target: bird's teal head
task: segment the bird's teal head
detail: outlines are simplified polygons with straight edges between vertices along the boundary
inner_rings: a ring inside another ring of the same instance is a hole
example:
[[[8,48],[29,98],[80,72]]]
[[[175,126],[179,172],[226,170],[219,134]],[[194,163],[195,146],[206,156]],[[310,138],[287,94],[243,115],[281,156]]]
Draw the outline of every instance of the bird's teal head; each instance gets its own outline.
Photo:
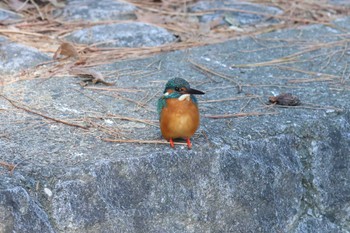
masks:
[[[177,98],[182,95],[185,94],[204,94],[204,92],[194,89],[190,88],[190,84],[185,80],[181,78],[175,78],[171,79],[167,82],[163,93],[166,95],[166,93],[173,94],[174,97],[171,98]]]
[[[195,94],[199,94],[200,95],[205,94],[204,92],[194,89],[191,88],[189,83],[185,80],[181,78],[171,78],[166,84],[165,88],[163,92],[163,96],[159,99],[157,107],[159,114],[166,105],[166,99],[173,98],[178,98],[179,100],[183,100],[187,98],[197,104],[197,100],[194,96]]]

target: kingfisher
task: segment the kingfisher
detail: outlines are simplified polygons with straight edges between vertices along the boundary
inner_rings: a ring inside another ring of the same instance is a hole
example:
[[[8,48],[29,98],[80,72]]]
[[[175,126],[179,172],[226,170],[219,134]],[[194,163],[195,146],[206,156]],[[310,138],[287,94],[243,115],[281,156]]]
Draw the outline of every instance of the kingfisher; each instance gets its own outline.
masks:
[[[157,108],[159,114],[160,128],[163,137],[170,142],[170,146],[174,149],[174,139],[180,138],[185,139],[189,150],[192,146],[190,139],[199,127],[200,119],[197,100],[195,94],[201,95],[206,93],[195,89],[192,89],[187,81],[181,78],[172,78],[167,82],[161,98],[158,99]]]

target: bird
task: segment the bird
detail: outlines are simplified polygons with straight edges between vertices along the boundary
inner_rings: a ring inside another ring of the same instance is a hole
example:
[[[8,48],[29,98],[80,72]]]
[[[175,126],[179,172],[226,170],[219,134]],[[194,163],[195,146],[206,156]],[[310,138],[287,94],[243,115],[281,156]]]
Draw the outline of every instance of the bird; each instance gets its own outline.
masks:
[[[180,138],[185,139],[189,150],[192,148],[191,138],[198,128],[200,123],[200,118],[197,99],[194,95],[201,95],[205,94],[204,92],[191,88],[189,83],[184,79],[176,77],[169,80],[166,84],[162,95],[157,102],[157,109],[159,116],[160,127],[163,138],[169,141],[171,147],[174,148],[174,139]]]

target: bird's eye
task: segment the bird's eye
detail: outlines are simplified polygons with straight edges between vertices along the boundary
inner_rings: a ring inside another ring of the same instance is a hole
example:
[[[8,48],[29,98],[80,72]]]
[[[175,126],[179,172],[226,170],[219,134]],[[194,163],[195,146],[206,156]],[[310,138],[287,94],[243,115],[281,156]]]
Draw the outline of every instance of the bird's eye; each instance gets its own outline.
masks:
[[[179,87],[175,87],[175,91],[179,92],[180,90],[180,88]]]

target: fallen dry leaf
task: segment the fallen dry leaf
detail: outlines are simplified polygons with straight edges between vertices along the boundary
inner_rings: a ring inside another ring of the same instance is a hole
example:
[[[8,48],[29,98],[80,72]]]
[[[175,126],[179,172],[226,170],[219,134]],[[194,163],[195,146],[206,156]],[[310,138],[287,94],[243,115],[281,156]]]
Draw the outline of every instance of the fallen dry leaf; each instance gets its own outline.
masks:
[[[99,83],[99,82],[104,84],[105,85],[110,86],[115,84],[105,81],[105,80],[102,74],[96,71],[90,70],[91,69],[79,68],[73,68],[68,72],[72,75],[76,75],[79,76],[83,78],[83,81],[90,81],[94,84]]]
[[[75,58],[79,58],[79,54],[76,49],[71,43],[67,42],[63,42],[56,51],[53,57],[54,60],[56,60],[61,56],[65,56],[65,58],[69,58],[71,57]]]

